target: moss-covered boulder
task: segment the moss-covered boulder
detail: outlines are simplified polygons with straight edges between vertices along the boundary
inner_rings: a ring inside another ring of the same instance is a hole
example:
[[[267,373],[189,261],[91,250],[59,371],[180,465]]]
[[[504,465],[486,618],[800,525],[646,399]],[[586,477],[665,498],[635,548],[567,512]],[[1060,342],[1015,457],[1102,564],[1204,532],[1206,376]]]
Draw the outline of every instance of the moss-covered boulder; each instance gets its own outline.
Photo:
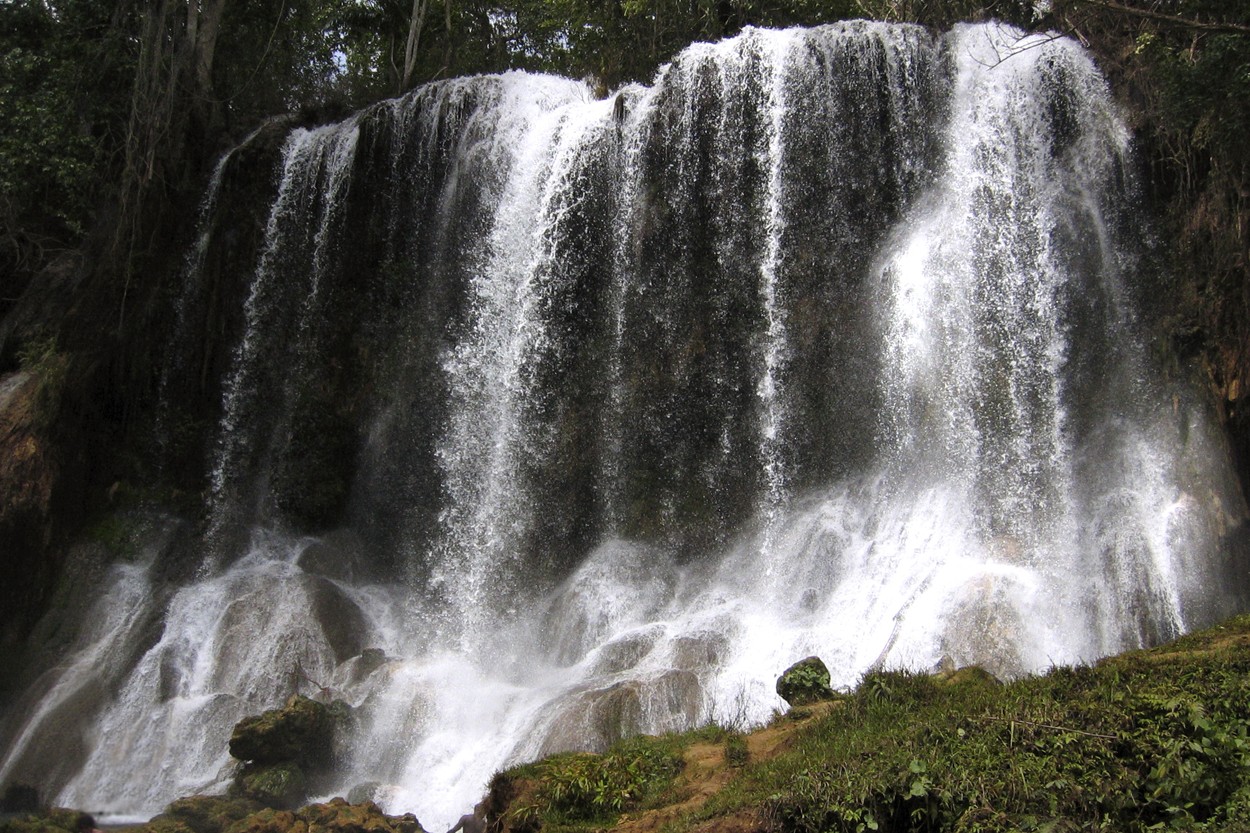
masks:
[[[289,762],[265,765],[251,764],[242,768],[236,776],[231,792],[241,798],[252,800],[270,808],[294,808],[300,805],[307,794],[307,779],[305,773],[297,763]]]
[[[296,694],[281,708],[267,711],[258,716],[248,717],[236,724],[229,742],[229,750],[232,757],[259,765],[293,763],[310,772],[329,767],[333,746],[334,718],[328,706]]]
[[[833,699],[837,696],[830,686],[830,674],[824,663],[817,656],[810,656],[790,666],[777,680],[776,691],[791,707],[800,706],[824,700]]]
[[[165,812],[152,819],[147,826],[155,833],[179,833],[184,830],[193,833],[220,833],[235,822],[265,808],[260,802],[243,797],[194,795],[176,800],[166,808]]]
[[[74,810],[54,808],[45,811],[0,820],[0,833],[68,833],[77,833],[86,814]]]
[[[950,688],[972,687],[995,688],[1001,686],[1002,682],[988,671],[977,665],[970,665],[951,670],[944,670],[935,675],[935,680],[939,686]]]
[[[224,833],[426,833],[413,814],[387,817],[373,801],[352,805],[339,797],[324,804],[312,804],[294,811],[270,809],[257,812],[231,825]]]

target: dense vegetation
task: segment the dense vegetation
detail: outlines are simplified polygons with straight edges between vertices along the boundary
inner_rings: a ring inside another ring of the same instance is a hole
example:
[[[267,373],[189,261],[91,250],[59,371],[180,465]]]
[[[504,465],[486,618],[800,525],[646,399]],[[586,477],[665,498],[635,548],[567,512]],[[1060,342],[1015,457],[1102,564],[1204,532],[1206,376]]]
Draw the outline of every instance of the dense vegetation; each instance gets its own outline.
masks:
[[[856,689],[823,709],[795,709],[762,732],[781,732],[786,739],[758,761],[734,749],[754,746],[760,732],[748,736],[712,727],[685,734],[628,740],[602,756],[562,755],[499,774],[492,785],[493,811],[509,830],[573,831],[625,827],[622,811],[638,818],[686,802],[682,810],[665,815],[665,830],[848,831],[887,831],[1246,830],[1250,824],[1250,618],[1243,617],[1161,648],[1114,657],[1092,667],[1064,668],[1003,685],[973,667],[945,677],[879,670],[866,675]],[[705,801],[687,802],[705,773],[684,773],[672,762],[709,743],[723,745],[724,784]]]
[[[1236,446],[1244,480],[1250,472],[1250,411],[1239,406],[1250,384],[1250,233],[1244,218],[1250,183],[1250,5],[1232,0],[1057,0],[1043,5],[1020,0],[527,0],[506,4],[475,0],[0,0],[0,375],[24,367],[40,381],[39,409],[14,437],[36,450],[24,468],[0,466],[0,642],[16,645],[47,602],[64,540],[125,484],[159,485],[150,441],[159,365],[169,333],[172,278],[187,246],[195,208],[215,158],[268,119],[292,111],[302,123],[318,122],[432,79],[517,68],[591,77],[605,91],[628,80],[649,78],[660,63],[691,41],[730,35],[747,25],[810,24],[860,16],[945,26],[962,19],[1002,18],[1022,26],[1074,34],[1097,52],[1133,120],[1156,217],[1157,257],[1177,280],[1161,303],[1167,314],[1158,343],[1169,356],[1203,362]],[[166,469],[160,474],[185,492],[200,489],[199,473]]]

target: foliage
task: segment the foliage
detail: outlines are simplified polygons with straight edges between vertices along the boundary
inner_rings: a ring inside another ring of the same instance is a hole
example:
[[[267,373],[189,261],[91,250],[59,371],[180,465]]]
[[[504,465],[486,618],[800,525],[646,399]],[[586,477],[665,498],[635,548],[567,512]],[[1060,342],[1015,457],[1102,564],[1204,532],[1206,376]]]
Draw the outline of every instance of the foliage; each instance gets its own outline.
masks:
[[[93,219],[93,208],[107,176],[109,157],[124,111],[124,67],[118,59],[128,47],[116,38],[107,4],[82,2],[58,3],[56,13],[45,3],[27,0],[0,3],[0,123],[5,126],[0,132],[0,274],[9,276],[0,286],[0,313],[23,288],[30,272],[55,254],[80,243]]]
[[[828,669],[818,657],[812,656],[799,661],[786,669],[776,682],[776,693],[793,706],[800,706],[821,700],[833,698],[834,693],[830,687],[830,675]]]
[[[1058,831],[1096,829],[1123,831],[1245,829],[1250,807],[1250,616],[1242,616],[1164,647],[1114,657],[1092,667],[1061,668],[1006,684],[950,683],[937,676],[903,671],[874,671],[866,674],[854,692],[801,723],[783,722],[788,738],[773,757],[746,758],[743,736],[712,726],[681,735],[631,739],[603,756],[562,754],[500,775],[529,785],[495,810],[515,829],[581,829],[609,824],[623,808],[661,806],[658,800],[675,799],[670,783],[682,749],[693,743],[725,743],[731,778],[706,804],[683,813],[666,812],[667,830],[740,828],[743,817],[753,819],[752,828],[774,831]],[[659,773],[649,789],[647,772]]]
[[[1250,681],[1250,650],[1240,641],[1198,656],[1171,649],[1127,655],[1090,668],[1065,668],[1003,686],[945,686],[931,676],[888,671],[868,674],[845,704],[802,731],[796,747],[776,759],[746,768],[734,789],[710,805],[704,815],[724,814],[744,805],[763,804],[772,829],[788,831],[1113,829],[1127,831],[1159,828],[1215,829],[1247,814],[1245,781],[1250,775]],[[1239,620],[1227,626],[1245,635],[1250,622]]]
[[[726,762],[731,766],[738,767],[746,765],[749,761],[750,756],[745,737],[739,733],[729,733],[724,742],[724,753]]]
[[[87,819],[90,825],[94,823],[94,819],[84,813],[70,809],[54,808],[44,812],[0,817],[0,833],[76,833],[80,830],[83,819]]]
[[[19,366],[23,371],[31,373],[37,379],[37,387],[33,396],[35,425],[45,431],[53,429],[58,415],[68,372],[68,357],[60,351],[54,338],[47,336],[31,338],[24,343],[18,353]]]
[[[642,736],[622,741],[602,755],[575,753],[557,755],[507,773],[512,779],[537,779],[539,786],[528,798],[510,810],[511,818],[520,824],[538,819],[544,829],[565,825],[614,819],[622,811],[641,806],[663,793],[684,765],[679,751],[688,740],[675,736],[656,738]]]

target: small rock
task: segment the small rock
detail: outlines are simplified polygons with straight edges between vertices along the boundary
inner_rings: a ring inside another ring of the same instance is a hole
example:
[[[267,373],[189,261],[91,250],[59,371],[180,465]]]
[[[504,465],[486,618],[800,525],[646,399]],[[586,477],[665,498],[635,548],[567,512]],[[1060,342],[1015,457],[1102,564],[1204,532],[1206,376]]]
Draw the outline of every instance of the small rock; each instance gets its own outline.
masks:
[[[776,692],[792,707],[805,705],[823,700],[835,699],[837,695],[830,686],[830,674],[824,663],[817,656],[810,656],[790,666],[778,679],[776,685]]]

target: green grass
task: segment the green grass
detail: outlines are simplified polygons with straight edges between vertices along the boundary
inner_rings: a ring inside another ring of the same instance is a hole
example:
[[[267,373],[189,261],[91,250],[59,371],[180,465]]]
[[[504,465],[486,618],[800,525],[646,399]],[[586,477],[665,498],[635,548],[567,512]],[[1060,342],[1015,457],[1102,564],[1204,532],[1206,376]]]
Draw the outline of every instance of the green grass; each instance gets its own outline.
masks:
[[[513,785],[528,782],[535,783],[537,788],[522,792],[522,797],[508,808],[513,829],[539,829],[551,831],[595,830],[614,820],[624,811],[653,806],[664,801],[683,766],[682,751],[701,736],[698,731],[683,735],[641,736],[624,740],[616,744],[604,754],[568,753],[557,755],[498,774],[492,782],[491,791],[507,790]]]
[[[702,825],[714,830],[716,818],[751,812],[767,829],[789,833],[832,833],[836,831],[926,831],[1205,830],[1250,831],[1250,644],[1250,617],[1240,617],[1162,648],[1123,655],[1091,667],[1063,668],[1003,685],[974,677],[958,683],[904,671],[866,674],[856,691],[820,718],[795,726],[791,744],[777,757],[758,762],[734,752],[732,781],[702,807],[669,823],[666,830],[679,831]],[[676,763],[696,732],[681,736],[632,739],[606,756],[562,756],[522,768],[526,777],[538,779],[528,817],[544,830],[608,827],[623,808],[648,806],[672,786]],[[702,729],[699,742],[725,743],[728,762],[733,733]]]

